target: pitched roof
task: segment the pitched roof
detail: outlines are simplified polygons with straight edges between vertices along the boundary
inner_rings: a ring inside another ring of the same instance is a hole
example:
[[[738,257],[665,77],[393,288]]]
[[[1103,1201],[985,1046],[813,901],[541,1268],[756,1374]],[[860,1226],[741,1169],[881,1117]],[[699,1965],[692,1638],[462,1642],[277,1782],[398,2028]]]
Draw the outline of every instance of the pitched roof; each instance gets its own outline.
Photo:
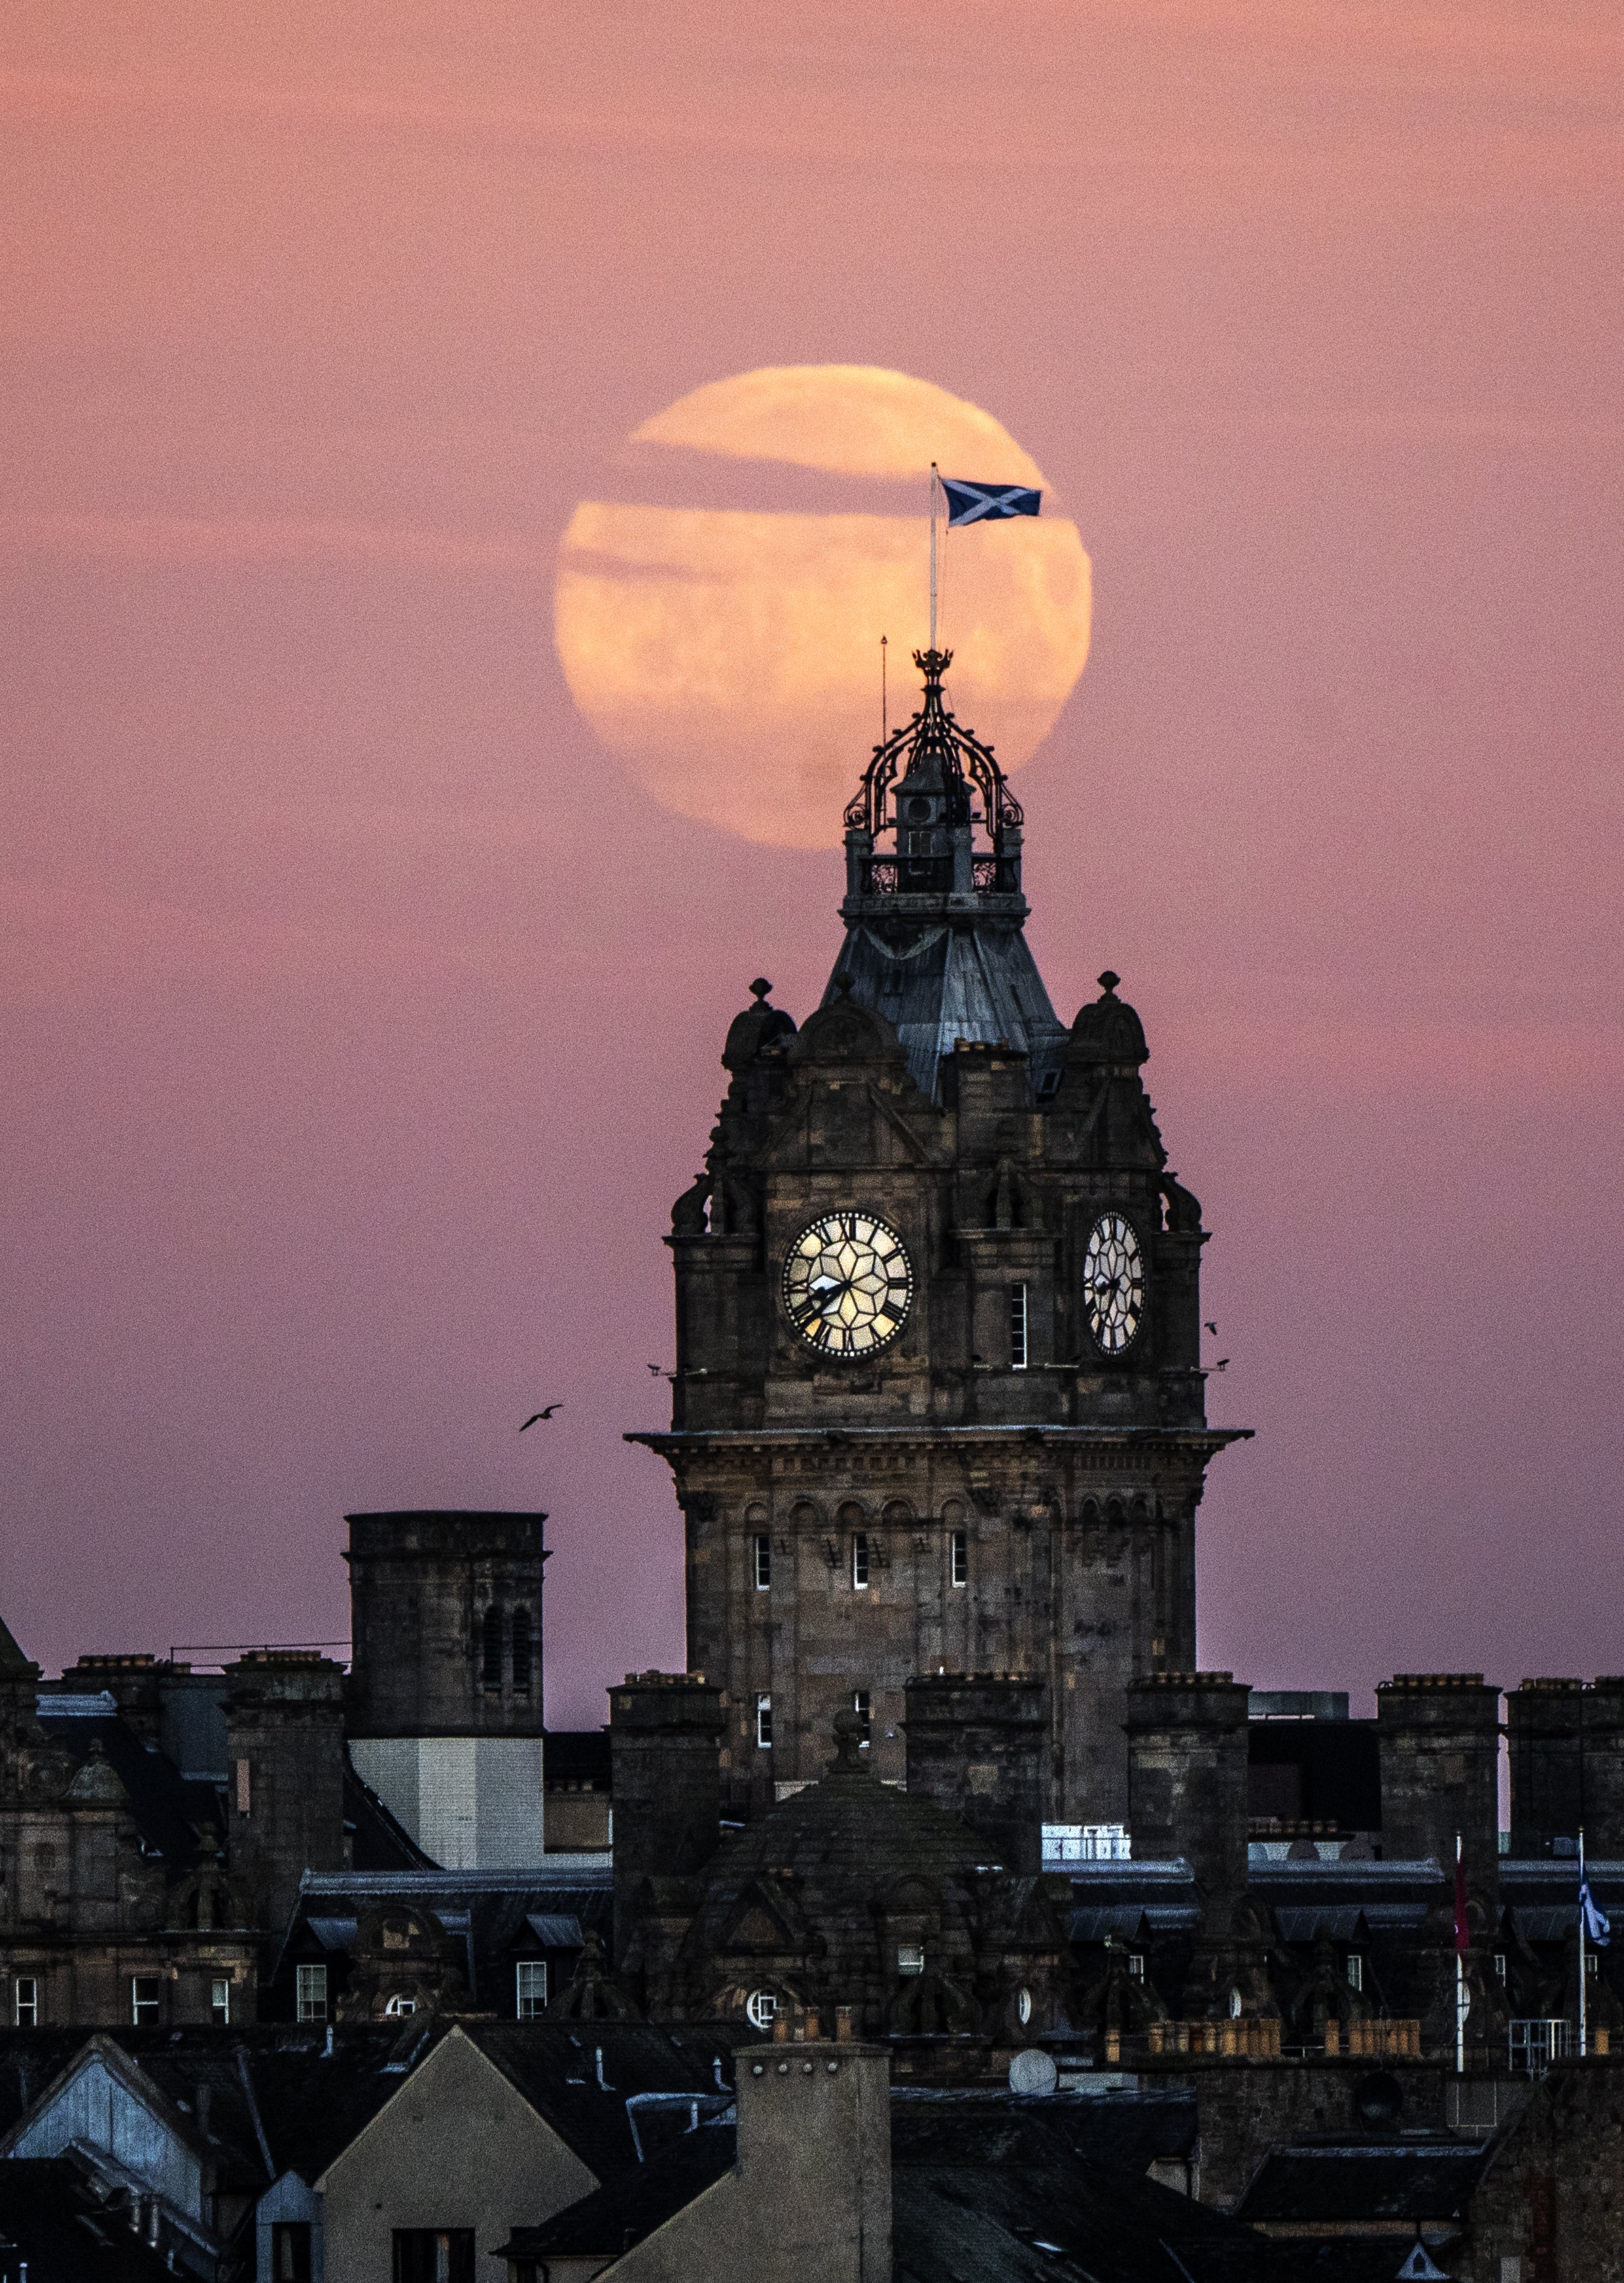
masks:
[[[735,2158],[736,2130],[731,2122],[714,2121],[684,2133],[630,2176],[622,2176],[569,2206],[540,2226],[518,2227],[497,2256],[529,2260],[577,2256],[619,2256],[654,2232],[731,2169]]]
[[[1265,2157],[1239,2207],[1239,2216],[1248,2221],[1420,2220],[1449,2218],[1465,2210],[1486,2154],[1480,2145],[1434,2141],[1360,2143],[1274,2149]]]
[[[641,2022],[470,2022],[461,2024],[464,2032],[602,2182],[639,2168],[639,2147],[627,2104],[633,2097],[653,2093],[685,2094],[702,2099],[732,2092],[734,2038],[727,2030],[663,2029]],[[756,2033],[742,2026],[738,2041],[749,2042]]]
[[[1141,2174],[1158,2159],[1185,2159],[1194,2150],[1198,2127],[1196,2097],[1185,2090],[1113,2093],[1055,2093],[1033,2097],[991,2090],[940,2091],[909,2086],[892,2088],[890,2114],[892,2163],[897,2167],[1002,2163],[1062,2163],[1074,2154]]]
[[[0,2255],[14,2250],[27,2265],[55,2283],[169,2283],[172,2272],[164,2256],[148,2247],[130,2228],[127,2209],[110,2207],[93,2182],[68,2158],[12,2160],[0,2163]]]

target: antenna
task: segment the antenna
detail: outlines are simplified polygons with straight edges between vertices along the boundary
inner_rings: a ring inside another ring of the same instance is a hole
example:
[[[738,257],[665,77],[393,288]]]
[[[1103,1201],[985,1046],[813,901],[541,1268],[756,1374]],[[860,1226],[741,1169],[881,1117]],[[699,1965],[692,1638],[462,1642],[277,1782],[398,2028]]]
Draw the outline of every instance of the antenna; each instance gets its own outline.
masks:
[[[887,662],[888,646],[888,638],[883,633],[880,639],[882,656],[882,743],[885,743],[888,736]]]
[[[938,482],[937,464],[933,460],[930,466],[929,613],[929,650],[936,651],[937,635],[937,557],[936,510]]]

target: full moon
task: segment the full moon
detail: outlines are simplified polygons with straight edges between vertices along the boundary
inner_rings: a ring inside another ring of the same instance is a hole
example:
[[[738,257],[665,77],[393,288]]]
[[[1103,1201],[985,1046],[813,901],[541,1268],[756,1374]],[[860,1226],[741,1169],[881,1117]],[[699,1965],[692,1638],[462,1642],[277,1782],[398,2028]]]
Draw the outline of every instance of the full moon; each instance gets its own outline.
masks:
[[[559,544],[554,639],[574,701],[600,739],[663,806],[758,842],[808,848],[839,845],[843,809],[881,734],[881,636],[886,636],[891,727],[915,709],[919,680],[910,658],[929,635],[929,467],[969,481],[1044,486],[1042,471],[991,414],[929,382],[877,367],[809,366],[767,368],[703,386],[643,423],[628,440],[643,469],[669,469],[673,481],[736,497],[743,463],[840,479],[862,509],[871,486],[876,511],[824,512],[583,500]],[[940,644],[954,652],[947,689],[960,721],[992,744],[1006,770],[1019,768],[1047,735],[1086,663],[1091,624],[1091,567],[1075,523],[1053,514],[1045,496],[1041,515],[941,531]]]

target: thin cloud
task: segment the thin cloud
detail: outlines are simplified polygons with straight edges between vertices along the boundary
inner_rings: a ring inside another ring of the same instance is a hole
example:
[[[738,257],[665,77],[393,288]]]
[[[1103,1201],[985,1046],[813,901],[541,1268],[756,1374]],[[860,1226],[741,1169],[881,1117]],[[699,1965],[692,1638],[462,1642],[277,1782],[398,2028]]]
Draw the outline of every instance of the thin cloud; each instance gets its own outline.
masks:
[[[453,572],[487,572],[551,575],[553,551],[510,534],[473,534],[296,518],[234,518],[210,519],[169,516],[113,516],[74,513],[21,512],[0,516],[0,550],[77,559],[167,564],[296,563],[377,564]]]

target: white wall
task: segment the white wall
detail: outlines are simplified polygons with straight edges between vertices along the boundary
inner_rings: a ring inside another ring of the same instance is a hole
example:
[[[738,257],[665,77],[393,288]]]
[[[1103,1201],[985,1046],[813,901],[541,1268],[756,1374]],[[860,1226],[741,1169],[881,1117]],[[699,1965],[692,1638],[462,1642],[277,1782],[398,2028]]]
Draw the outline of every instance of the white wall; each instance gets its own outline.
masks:
[[[137,2177],[176,2210],[206,2226],[200,2161],[155,2113],[142,2103],[97,2055],[91,2054],[50,2103],[30,2120],[7,2153],[18,2158],[49,2158],[59,2155],[70,2143],[78,2139],[106,2153]]]
[[[352,1740],[350,1749],[357,1770],[432,1860],[447,1868],[532,1868],[543,1861],[543,1740],[507,1736]]]

